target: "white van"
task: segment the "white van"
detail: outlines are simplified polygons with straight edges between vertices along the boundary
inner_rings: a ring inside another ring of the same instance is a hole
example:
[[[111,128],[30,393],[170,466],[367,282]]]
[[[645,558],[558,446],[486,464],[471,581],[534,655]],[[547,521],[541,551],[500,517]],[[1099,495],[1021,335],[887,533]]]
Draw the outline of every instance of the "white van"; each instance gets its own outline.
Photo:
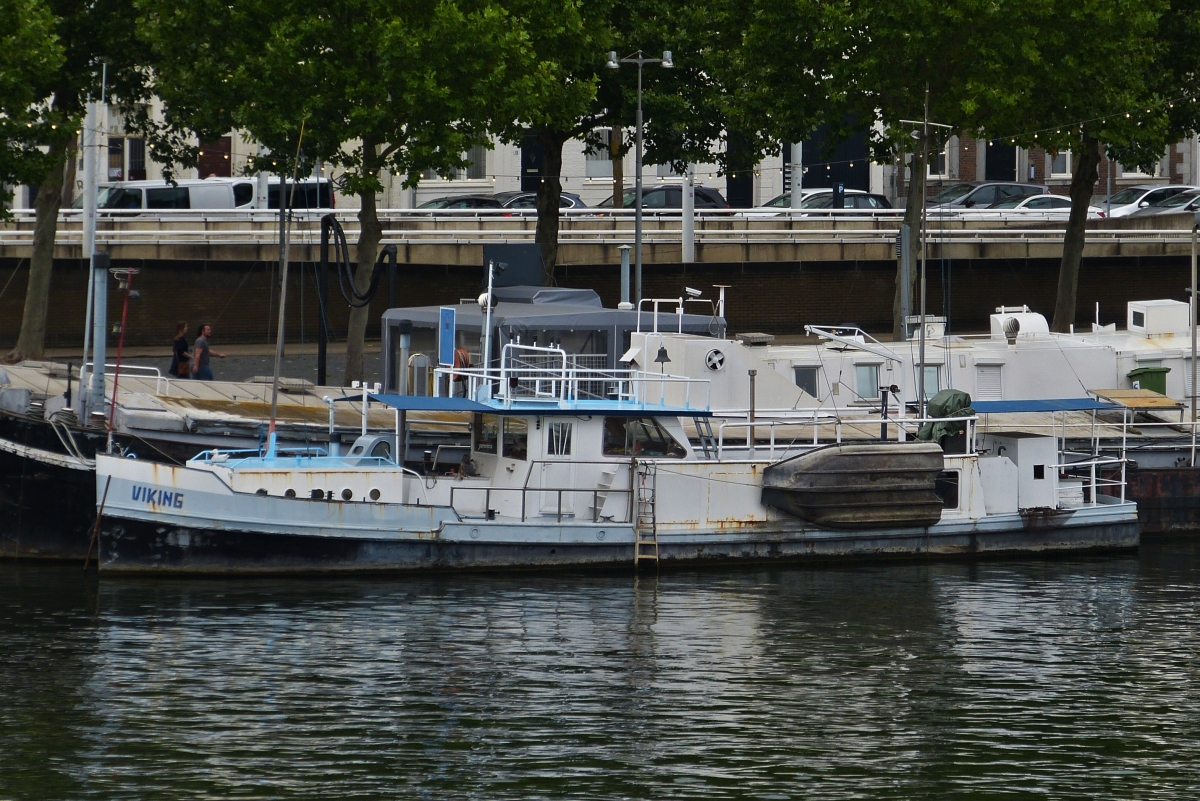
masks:
[[[136,209],[159,210],[194,209],[258,209],[256,201],[256,182],[254,178],[221,178],[211,177],[206,179],[180,179],[172,183],[162,180],[129,181],[100,184],[97,207],[101,209],[132,210]],[[294,192],[289,192],[289,206],[301,209],[334,208],[335,198],[329,178],[303,179],[297,184],[290,179],[287,183],[290,190],[294,185]],[[267,208],[279,208],[279,178],[269,179]],[[72,205],[76,208],[82,208],[82,196],[77,196]]]

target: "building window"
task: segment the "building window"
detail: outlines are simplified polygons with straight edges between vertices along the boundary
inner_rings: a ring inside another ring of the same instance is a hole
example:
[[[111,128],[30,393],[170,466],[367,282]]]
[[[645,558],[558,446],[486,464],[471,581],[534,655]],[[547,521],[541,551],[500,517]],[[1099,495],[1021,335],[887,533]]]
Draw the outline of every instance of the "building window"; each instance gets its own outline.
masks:
[[[945,180],[951,178],[951,171],[952,161],[950,157],[951,152],[958,146],[958,137],[952,135],[942,146],[939,152],[930,152],[927,168],[929,178],[940,180]]]
[[[796,366],[794,369],[794,378],[796,386],[812,397],[818,397],[818,368],[809,366]]]
[[[145,141],[140,138],[127,138],[128,162],[128,180],[146,180],[147,176],[145,153]]]
[[[611,134],[610,128],[594,131],[589,141],[585,143],[585,174],[587,178],[611,178],[613,174],[613,165],[610,152]]]
[[[1069,177],[1072,173],[1072,165],[1071,150],[1060,152],[1051,156],[1051,164],[1050,175],[1057,177]]]
[[[679,173],[676,172],[671,164],[661,164],[656,165],[657,171],[657,177],[664,178],[679,177]]]
[[[487,154],[487,147],[483,145],[476,145],[464,154],[464,158],[468,163],[465,168],[456,169],[451,172],[447,180],[484,180],[487,176],[486,164]],[[440,177],[435,169],[427,169],[422,171],[422,179],[436,179]]]
[[[863,399],[879,399],[879,365],[855,365],[856,381],[856,391],[858,396]]]
[[[125,179],[124,161],[125,147],[125,139],[121,137],[110,136],[108,139],[108,158],[107,179],[110,181],[120,181]]]
[[[477,145],[467,152],[467,159],[469,162],[469,166],[462,170],[456,171],[456,178],[460,180],[482,180],[486,178],[486,170],[487,148],[483,145]]]

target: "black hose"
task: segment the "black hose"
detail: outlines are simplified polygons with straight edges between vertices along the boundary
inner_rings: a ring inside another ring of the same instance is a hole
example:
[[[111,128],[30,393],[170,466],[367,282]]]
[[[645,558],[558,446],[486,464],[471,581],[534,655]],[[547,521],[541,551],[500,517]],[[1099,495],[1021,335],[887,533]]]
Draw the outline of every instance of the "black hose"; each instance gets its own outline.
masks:
[[[362,308],[370,303],[378,287],[385,263],[389,262],[394,270],[397,259],[397,248],[391,244],[384,246],[374,266],[370,284],[366,291],[361,293],[357,289],[355,283],[356,265],[349,260],[348,245],[344,230],[333,214],[323,216],[321,223],[321,234],[323,243],[331,239],[334,245],[339,287],[344,299],[351,308]],[[326,267],[325,256],[325,248],[322,247],[322,268]]]

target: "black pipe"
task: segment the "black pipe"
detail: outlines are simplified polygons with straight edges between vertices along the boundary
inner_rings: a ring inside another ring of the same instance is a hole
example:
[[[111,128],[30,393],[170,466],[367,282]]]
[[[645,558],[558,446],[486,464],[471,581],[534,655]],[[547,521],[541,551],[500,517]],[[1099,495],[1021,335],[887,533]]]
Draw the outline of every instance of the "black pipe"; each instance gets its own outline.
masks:
[[[326,386],[327,368],[327,353],[328,337],[327,324],[328,266],[330,231],[335,218],[331,213],[322,217],[320,233],[320,258],[316,277],[319,311],[318,351],[317,358],[317,386]]]

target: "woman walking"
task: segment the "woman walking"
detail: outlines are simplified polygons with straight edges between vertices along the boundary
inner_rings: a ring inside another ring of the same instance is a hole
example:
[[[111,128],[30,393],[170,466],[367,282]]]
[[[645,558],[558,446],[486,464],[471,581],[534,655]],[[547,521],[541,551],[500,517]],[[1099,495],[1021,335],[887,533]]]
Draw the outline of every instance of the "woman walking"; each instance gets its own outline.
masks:
[[[170,376],[181,378],[190,378],[191,370],[191,359],[192,355],[186,338],[187,328],[187,321],[181,321],[177,323],[173,345],[173,353],[170,366]]]

